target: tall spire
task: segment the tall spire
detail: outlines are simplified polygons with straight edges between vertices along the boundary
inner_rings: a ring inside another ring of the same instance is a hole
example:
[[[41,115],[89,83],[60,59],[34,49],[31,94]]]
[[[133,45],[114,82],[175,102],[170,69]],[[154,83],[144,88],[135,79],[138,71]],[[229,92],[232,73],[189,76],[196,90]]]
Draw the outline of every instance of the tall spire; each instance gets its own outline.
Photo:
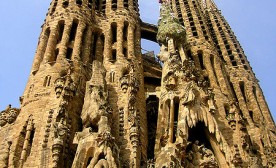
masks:
[[[218,9],[214,1],[212,0],[202,0],[203,7],[206,9],[217,10]]]

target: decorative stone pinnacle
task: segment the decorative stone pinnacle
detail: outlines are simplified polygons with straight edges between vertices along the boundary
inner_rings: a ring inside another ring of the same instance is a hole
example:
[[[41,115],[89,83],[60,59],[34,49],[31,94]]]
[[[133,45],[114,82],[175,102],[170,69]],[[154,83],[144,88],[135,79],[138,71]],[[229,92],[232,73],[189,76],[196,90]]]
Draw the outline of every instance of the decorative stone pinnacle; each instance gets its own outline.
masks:
[[[186,32],[185,27],[181,25],[179,21],[174,15],[170,6],[168,1],[165,1],[167,2],[161,4],[160,15],[160,17],[158,23],[158,28],[157,39],[159,43],[161,43],[166,44],[169,39],[184,41],[186,38]]]

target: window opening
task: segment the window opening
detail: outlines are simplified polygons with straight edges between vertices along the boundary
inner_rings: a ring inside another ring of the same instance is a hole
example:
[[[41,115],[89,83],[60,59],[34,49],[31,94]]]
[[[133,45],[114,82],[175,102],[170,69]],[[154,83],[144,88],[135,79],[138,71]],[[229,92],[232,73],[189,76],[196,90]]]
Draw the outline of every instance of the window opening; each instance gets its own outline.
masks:
[[[74,41],[75,39],[76,34],[78,25],[78,21],[76,20],[74,20],[72,26],[71,30],[70,35],[69,41]]]
[[[73,49],[69,47],[68,49],[67,47],[66,59],[71,60],[73,51]]]
[[[117,23],[113,23],[111,24],[112,34],[112,43],[118,42],[117,41]]]

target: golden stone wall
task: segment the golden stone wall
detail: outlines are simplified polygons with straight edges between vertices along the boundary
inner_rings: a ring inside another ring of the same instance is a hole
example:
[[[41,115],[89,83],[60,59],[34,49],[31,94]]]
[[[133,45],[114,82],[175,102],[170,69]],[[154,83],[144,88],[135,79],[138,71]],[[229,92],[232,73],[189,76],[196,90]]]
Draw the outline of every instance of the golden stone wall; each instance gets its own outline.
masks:
[[[19,109],[9,106],[0,114],[0,167],[72,167],[76,168],[85,167],[220,167],[275,167],[275,125],[257,80],[241,47],[230,27],[212,0],[161,0],[160,20],[157,26],[142,22],[139,17],[138,0],[53,0],[43,25],[29,79],[22,97],[20,97],[21,105]],[[141,54],[141,37],[160,43],[161,48],[157,57],[152,53]]]

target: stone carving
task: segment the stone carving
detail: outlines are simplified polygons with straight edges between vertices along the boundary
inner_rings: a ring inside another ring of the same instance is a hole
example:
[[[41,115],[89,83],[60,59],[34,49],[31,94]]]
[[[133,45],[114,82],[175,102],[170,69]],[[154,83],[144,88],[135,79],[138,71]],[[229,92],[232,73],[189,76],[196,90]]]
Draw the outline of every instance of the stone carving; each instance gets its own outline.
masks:
[[[229,112],[226,117],[226,118],[228,121],[228,123],[233,130],[236,130],[236,119],[237,107],[237,103],[233,102],[232,101]]]
[[[108,102],[108,93],[106,89],[105,76],[105,71],[102,71],[103,70],[103,66],[98,62],[93,61],[93,66],[93,73],[90,81],[87,82],[86,90],[86,94],[84,100],[85,101],[82,112],[81,116],[84,127],[89,127],[92,125],[96,126],[101,116],[106,116],[111,115],[112,111]],[[102,69],[101,71],[97,70]]]
[[[64,151],[65,142],[68,135],[69,130],[67,126],[67,124],[64,118],[60,118],[62,119],[58,122],[54,123],[54,140],[52,148],[52,153],[53,163],[54,163],[53,167],[57,168],[59,164],[58,164],[60,160],[61,156],[61,155]]]
[[[59,99],[62,94],[63,98],[72,98],[75,94],[76,90],[76,86],[72,78],[71,77],[72,69],[69,68],[68,71],[67,75],[61,77],[57,79],[56,80],[54,84],[55,84],[55,90],[57,99],[58,97]]]
[[[108,93],[106,89],[105,74],[104,68],[102,66],[100,62],[94,61],[92,66],[93,70],[91,80],[87,82],[86,91],[83,108],[81,115],[82,120],[83,124],[83,131],[75,134],[74,143],[78,144],[77,154],[74,160],[73,166],[71,166],[75,168],[80,167],[85,167],[92,168],[97,167],[116,168],[117,166],[115,159],[118,160],[118,156],[116,155],[118,150],[116,145],[114,142],[114,138],[111,133],[111,129],[110,125],[112,124],[111,120],[111,116],[112,110],[109,105],[108,100]],[[90,157],[91,159],[87,164],[82,162],[84,157]]]
[[[10,106],[12,105],[7,105],[9,106],[5,109],[7,110],[2,111],[0,114],[0,126],[3,127],[7,124],[12,124],[16,119],[19,114],[20,110],[21,109],[13,108]]]
[[[200,167],[204,167],[217,168],[219,167],[214,155],[214,154],[210,149],[206,148],[204,144],[199,144],[199,142],[198,141],[194,141],[196,142],[190,144],[191,146],[191,150],[187,151],[187,155],[185,160],[185,164],[187,168]]]
[[[232,161],[233,163],[236,167],[242,166],[243,162],[238,148],[238,145],[234,145],[234,156]]]

